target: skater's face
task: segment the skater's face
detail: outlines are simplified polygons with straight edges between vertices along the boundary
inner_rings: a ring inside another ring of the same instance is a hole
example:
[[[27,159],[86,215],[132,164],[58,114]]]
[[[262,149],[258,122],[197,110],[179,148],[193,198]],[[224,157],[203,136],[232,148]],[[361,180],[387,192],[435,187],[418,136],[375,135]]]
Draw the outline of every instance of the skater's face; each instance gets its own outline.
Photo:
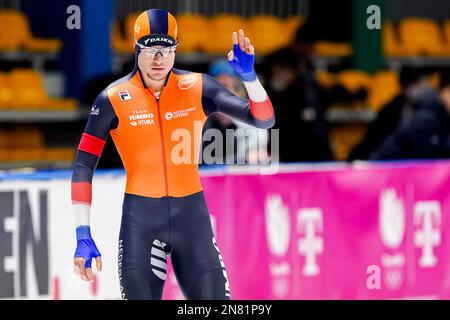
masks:
[[[174,64],[175,56],[175,47],[152,46],[154,47],[143,49],[142,48],[138,56],[138,65],[141,71],[145,73],[150,79],[158,81],[159,80],[165,79],[167,75],[172,68]]]

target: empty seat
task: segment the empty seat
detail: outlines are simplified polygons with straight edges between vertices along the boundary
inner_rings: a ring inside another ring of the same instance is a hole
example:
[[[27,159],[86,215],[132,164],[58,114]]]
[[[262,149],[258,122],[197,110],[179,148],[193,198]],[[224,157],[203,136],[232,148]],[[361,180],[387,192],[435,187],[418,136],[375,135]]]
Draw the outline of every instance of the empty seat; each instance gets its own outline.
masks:
[[[197,52],[202,50],[205,43],[212,40],[208,36],[208,30],[210,26],[210,20],[203,16],[198,14],[184,13],[185,14],[180,14],[176,17],[178,25],[179,39],[180,44],[177,48],[177,52]]]
[[[363,88],[368,89],[370,86],[371,79],[370,75],[365,72],[357,70],[346,70],[338,74],[337,78],[337,82],[345,88],[350,92],[354,93]]]
[[[31,69],[13,69],[9,75],[9,80],[11,84],[11,87],[14,92],[14,101],[11,102],[11,107],[21,109],[43,109],[45,102],[47,99],[47,95],[45,91],[43,79],[39,73]]]
[[[414,50],[406,47],[402,44],[396,29],[394,23],[390,21],[385,21],[382,27],[382,35],[383,51],[386,56],[391,57],[401,57],[414,55]]]
[[[439,25],[434,21],[430,19],[418,18],[406,18],[399,22],[399,32],[401,40],[405,47],[406,48],[413,51],[417,55],[442,56],[447,56],[450,52],[445,46],[443,35],[440,30]]]
[[[9,81],[8,80],[7,74],[5,73],[0,72],[0,110],[7,107],[9,105],[10,105],[14,98],[14,94]]]
[[[318,83],[322,85],[322,86],[329,87],[333,86],[336,82],[336,78],[335,74],[331,73],[327,71],[321,70],[317,70],[315,74],[317,79]]]
[[[249,37],[257,52],[263,54],[267,54],[273,52],[282,47],[288,45],[291,40],[291,33],[285,27],[281,19],[268,15],[255,15],[248,21],[246,33]]]
[[[29,126],[21,126],[15,127],[8,131],[8,134],[11,141],[8,146],[10,148],[39,148],[45,146],[45,141],[43,133],[35,126],[27,125]]]
[[[445,21],[443,25],[443,30],[445,38],[445,46],[447,50],[450,50],[450,19],[449,19]]]
[[[134,44],[135,43],[131,42],[123,36],[120,30],[120,25],[118,21],[116,21],[112,23],[111,28],[111,44],[112,48],[115,53],[131,53],[133,52]]]
[[[224,14],[219,14],[211,19],[209,27],[206,31],[208,39],[203,45],[204,50],[209,53],[213,53],[220,54],[227,53],[232,47],[232,32],[236,32],[240,29],[246,29],[245,24],[245,20],[241,17],[236,15]]]
[[[400,85],[397,73],[389,70],[378,71],[374,76],[373,74],[370,84],[368,100],[368,106],[372,109],[377,111],[396,96],[400,91]]]
[[[10,86],[13,96],[13,97],[9,102],[4,104],[2,108],[21,110],[74,110],[77,106],[76,100],[72,99],[68,99],[50,98],[47,94],[42,76],[37,72],[32,69],[13,69],[7,77],[7,81]]]
[[[288,33],[289,40],[290,38],[289,42],[293,42],[295,40],[295,36],[298,29],[303,23],[305,19],[301,16],[297,15],[294,15],[289,17],[283,21],[283,26],[284,32]]]
[[[54,52],[60,50],[62,43],[59,39],[42,39],[33,37],[29,24],[28,18],[23,13],[12,10],[0,10],[0,50],[16,50],[23,49],[35,52],[43,51]]]
[[[314,45],[314,53],[319,56],[326,56],[345,57],[353,54],[353,48],[350,44],[346,43],[342,43],[325,41],[317,41]]]

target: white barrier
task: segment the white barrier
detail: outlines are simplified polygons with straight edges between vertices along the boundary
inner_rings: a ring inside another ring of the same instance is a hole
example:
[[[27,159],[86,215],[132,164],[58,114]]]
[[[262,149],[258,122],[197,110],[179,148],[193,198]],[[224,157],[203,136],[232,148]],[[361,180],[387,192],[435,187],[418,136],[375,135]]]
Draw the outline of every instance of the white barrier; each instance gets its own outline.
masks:
[[[0,298],[61,299],[119,299],[120,295],[117,272],[117,241],[119,233],[121,211],[125,181],[124,175],[110,174],[97,174],[93,182],[93,200],[91,219],[92,233],[103,258],[103,269],[101,273],[94,271],[96,278],[94,282],[88,283],[75,277],[72,266],[76,243],[74,215],[72,210],[70,177],[41,180],[7,180],[0,183]],[[47,235],[41,233],[47,231]]]

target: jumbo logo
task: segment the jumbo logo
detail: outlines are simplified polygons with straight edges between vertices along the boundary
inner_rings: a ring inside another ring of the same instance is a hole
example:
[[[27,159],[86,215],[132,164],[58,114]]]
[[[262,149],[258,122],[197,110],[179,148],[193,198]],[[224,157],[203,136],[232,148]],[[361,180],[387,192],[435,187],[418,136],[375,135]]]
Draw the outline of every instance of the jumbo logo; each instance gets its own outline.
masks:
[[[187,90],[191,88],[195,85],[196,81],[197,80],[193,77],[189,77],[191,78],[187,78],[181,79],[178,83],[178,87],[183,90]]]

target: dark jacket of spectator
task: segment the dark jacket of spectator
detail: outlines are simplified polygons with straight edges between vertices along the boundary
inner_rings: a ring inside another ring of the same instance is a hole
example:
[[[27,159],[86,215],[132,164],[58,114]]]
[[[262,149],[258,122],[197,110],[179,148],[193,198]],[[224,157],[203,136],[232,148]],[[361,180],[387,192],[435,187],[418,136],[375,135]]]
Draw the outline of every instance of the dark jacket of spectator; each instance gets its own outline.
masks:
[[[409,121],[402,126],[395,132],[377,149],[370,155],[370,160],[420,159],[450,158],[450,116],[446,107],[435,92],[431,91],[423,95],[418,103],[417,110]]]

